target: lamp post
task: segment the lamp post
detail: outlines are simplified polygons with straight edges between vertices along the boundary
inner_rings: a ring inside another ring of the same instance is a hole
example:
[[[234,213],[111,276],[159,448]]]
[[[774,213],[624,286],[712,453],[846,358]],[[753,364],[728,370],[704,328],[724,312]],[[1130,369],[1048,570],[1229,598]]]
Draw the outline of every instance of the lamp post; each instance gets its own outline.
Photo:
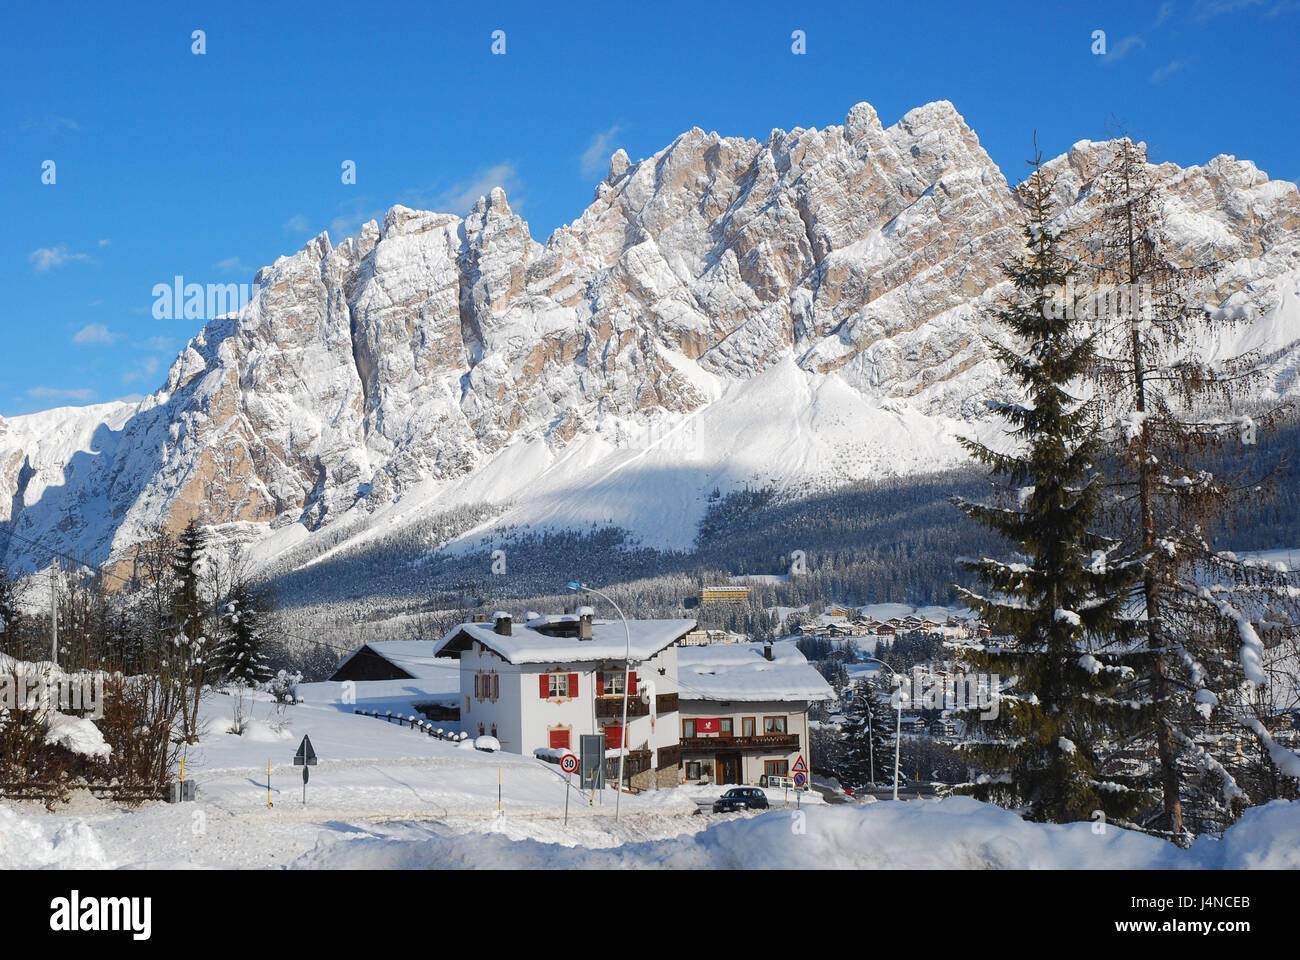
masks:
[[[896,744],[893,794],[893,800],[899,800],[899,780],[901,760],[901,721],[903,697],[902,683],[903,678],[886,663],[874,657],[866,657],[865,660],[877,663],[889,670],[892,676],[898,680],[897,699],[897,711]]]
[[[625,632],[625,673],[623,687],[623,698],[618,781],[616,785],[616,797],[615,818],[618,822],[628,742],[627,723],[630,665],[630,628],[624,613],[614,600],[602,592],[582,583],[568,581],[567,588],[574,591],[586,591],[601,597],[613,605],[622,620]]]

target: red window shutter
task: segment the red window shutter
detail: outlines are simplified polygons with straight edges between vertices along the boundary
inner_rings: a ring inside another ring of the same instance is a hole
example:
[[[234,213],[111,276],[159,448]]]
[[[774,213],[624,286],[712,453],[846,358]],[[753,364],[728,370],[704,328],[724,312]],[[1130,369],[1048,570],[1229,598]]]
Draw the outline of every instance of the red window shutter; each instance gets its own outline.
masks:
[[[491,699],[495,700],[499,699],[499,674],[493,673],[492,676],[492,686]]]
[[[628,686],[628,696],[635,696],[637,692],[637,675],[635,671],[629,673]]]
[[[551,730],[549,734],[550,744],[551,749],[570,749],[570,731],[566,730]]]
[[[568,696],[575,699],[578,695],[578,673],[570,673],[568,676]]]
[[[474,677],[474,695],[476,699],[481,699],[481,675],[477,674]]]
[[[549,698],[550,694],[550,680],[548,674],[544,673],[540,675],[540,696],[543,700]]]
[[[597,671],[596,676],[596,694],[598,697],[604,695],[604,680],[603,673]]]
[[[613,725],[605,727],[606,742],[606,746],[612,749],[616,749],[622,747],[622,727],[617,725]]]

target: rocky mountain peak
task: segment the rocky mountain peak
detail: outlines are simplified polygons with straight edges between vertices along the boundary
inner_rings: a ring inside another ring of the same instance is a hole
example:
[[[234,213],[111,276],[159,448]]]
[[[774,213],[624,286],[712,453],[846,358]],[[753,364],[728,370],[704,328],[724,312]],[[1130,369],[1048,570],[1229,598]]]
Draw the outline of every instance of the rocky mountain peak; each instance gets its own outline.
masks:
[[[177,529],[195,515],[256,540],[299,529],[305,537],[345,516],[362,529],[370,513],[395,509],[402,497],[427,496],[430,510],[459,499],[508,499],[561,490],[575,504],[605,503],[604,515],[540,501],[518,522],[608,519],[625,512],[631,494],[601,500],[580,492],[615,475],[636,491],[638,471],[664,455],[686,485],[831,482],[960,462],[953,436],[982,415],[982,399],[999,386],[982,316],[1001,280],[1000,264],[1020,248],[1020,208],[1003,174],[950,101],[924,104],[887,127],[865,102],[852,106],[841,126],[774,130],[764,142],[692,129],[644,160],[616,150],[590,207],[540,245],[498,187],[462,217],[395,206],[334,247],[325,233],[258,272],[254,297],[237,316],[212,322],[181,351],[161,389],[125,415],[118,410],[67,418],[56,445],[34,443],[39,419],[15,418],[0,435],[0,503],[23,535],[98,561],[121,556],[160,526]],[[1271,181],[1253,165],[1222,155],[1202,166],[1152,168],[1168,187],[1172,228],[1189,257],[1212,252],[1222,262],[1222,295],[1271,320],[1280,357],[1300,335],[1274,314],[1296,280],[1300,203],[1294,185]],[[1063,222],[1090,217],[1090,185],[1112,145],[1082,141],[1048,164],[1056,175]],[[761,466],[748,461],[729,438],[751,436],[737,418],[748,411],[792,434]],[[27,559],[15,540],[9,561]]]

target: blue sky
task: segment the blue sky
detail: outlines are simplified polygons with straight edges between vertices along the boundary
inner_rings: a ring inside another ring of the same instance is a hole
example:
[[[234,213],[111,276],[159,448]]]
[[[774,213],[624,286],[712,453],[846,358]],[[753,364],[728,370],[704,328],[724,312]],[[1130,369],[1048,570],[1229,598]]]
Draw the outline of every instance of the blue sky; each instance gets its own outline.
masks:
[[[622,146],[634,160],[651,155],[691,126],[760,139],[773,128],[837,125],[856,101],[870,101],[888,125],[914,106],[939,98],[952,100],[1012,181],[1021,178],[1034,131],[1048,156],[1121,128],[1150,143],[1153,157],[1188,165],[1225,153],[1251,159],[1275,179],[1300,178],[1296,42],[1300,37],[1298,0],[1174,0],[1164,3],[911,3],[705,4],[376,3],[70,4],[9,4],[0,41],[0,221],[7,225],[0,238],[0,413],[8,415],[151,392],[199,321],[154,319],[152,287],[179,275],[198,283],[250,282],[256,269],[327,229],[335,242],[395,203],[463,213],[477,195],[500,184],[539,240],[582,213],[613,149]],[[491,53],[494,30],[505,30],[506,55]],[[791,53],[794,30],[805,31],[806,54]],[[356,164],[356,184],[341,183],[341,164]],[[1106,55],[1093,54],[1095,30],[1106,31]],[[204,30],[206,53],[192,53],[193,31]],[[41,183],[44,162],[54,161],[55,183]]]

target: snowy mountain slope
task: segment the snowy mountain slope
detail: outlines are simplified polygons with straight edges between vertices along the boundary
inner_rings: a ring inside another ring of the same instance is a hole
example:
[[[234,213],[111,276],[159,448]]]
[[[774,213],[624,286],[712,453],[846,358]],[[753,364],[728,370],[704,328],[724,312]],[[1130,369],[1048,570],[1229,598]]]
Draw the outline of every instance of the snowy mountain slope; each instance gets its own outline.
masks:
[[[691,130],[638,164],[618,151],[586,212],[541,244],[496,189],[463,218],[396,207],[336,246],[323,234],[257,273],[253,299],[238,315],[210,322],[176,359],[162,388],[136,406],[14,418],[0,426],[0,509],[14,532],[92,561],[126,561],[134,544],[200,516],[266,563],[305,542],[368,537],[459,504],[496,504],[470,542],[502,526],[623,525],[654,547],[689,545],[709,492],[760,483],[790,488],[928,471],[961,462],[954,435],[980,430],[983,399],[1003,388],[983,338],[995,333],[981,317],[1001,279],[998,265],[1019,247],[1018,207],[1006,181],[951,103],[921,106],[886,128],[868,104],[855,105],[842,126],[774,132],[762,142]],[[1300,344],[1300,200],[1295,185],[1270,181],[1250,163],[1220,156],[1203,166],[1154,168],[1169,188],[1172,225],[1189,258],[1219,257],[1213,306],[1243,321],[1209,352],[1257,346],[1270,355],[1273,391],[1293,391]],[[1085,225],[1092,212],[1090,183],[1110,147],[1084,141],[1055,161],[1064,221]],[[17,538],[8,541],[5,562],[31,568],[39,554]]]

